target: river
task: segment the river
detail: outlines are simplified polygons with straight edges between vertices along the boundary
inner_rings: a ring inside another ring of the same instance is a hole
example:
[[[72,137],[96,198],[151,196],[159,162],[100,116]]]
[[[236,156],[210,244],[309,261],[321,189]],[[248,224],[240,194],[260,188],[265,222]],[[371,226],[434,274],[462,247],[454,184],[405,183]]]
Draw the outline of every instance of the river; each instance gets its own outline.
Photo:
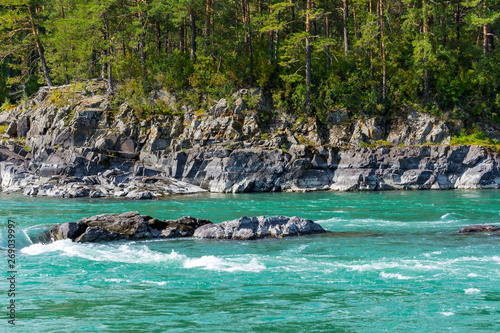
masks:
[[[179,196],[164,200],[136,201],[113,199],[72,199],[32,198],[19,195],[0,194],[2,267],[7,278],[7,220],[16,222],[16,332],[23,332],[278,332],[379,332],[383,331],[456,332],[500,332],[500,237],[491,235],[457,235],[459,228],[471,224],[500,224],[500,190],[478,191],[404,191],[349,193],[332,192],[298,193],[208,194]],[[244,216],[272,215],[298,216],[314,220],[333,233],[320,235],[256,241],[230,241],[182,239],[83,244],[60,241],[46,244],[40,243],[41,232],[51,225],[103,213],[120,213],[132,210],[161,219],[174,219],[187,215],[219,222]],[[3,320],[0,327],[7,327],[6,307],[9,301],[5,292],[2,296]],[[1,284],[3,291],[8,288],[5,277]]]

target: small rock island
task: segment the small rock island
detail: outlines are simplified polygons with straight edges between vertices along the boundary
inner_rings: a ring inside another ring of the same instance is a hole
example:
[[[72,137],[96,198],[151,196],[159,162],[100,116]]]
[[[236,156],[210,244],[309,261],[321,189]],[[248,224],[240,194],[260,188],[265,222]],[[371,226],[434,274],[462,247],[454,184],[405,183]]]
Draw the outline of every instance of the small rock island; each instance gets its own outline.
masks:
[[[461,234],[482,233],[498,233],[500,236],[500,226],[492,225],[472,225],[461,228],[459,232]]]
[[[189,216],[167,221],[157,219],[147,215],[141,215],[137,210],[120,214],[105,214],[84,218],[75,222],[67,222],[53,227],[50,231],[52,239],[56,240],[69,239],[77,243],[160,238],[169,238],[190,237],[240,240],[250,240],[266,238],[278,238],[323,233],[327,232],[318,224],[310,220],[297,217],[248,217],[243,217],[239,219],[215,224],[205,219],[199,219]]]

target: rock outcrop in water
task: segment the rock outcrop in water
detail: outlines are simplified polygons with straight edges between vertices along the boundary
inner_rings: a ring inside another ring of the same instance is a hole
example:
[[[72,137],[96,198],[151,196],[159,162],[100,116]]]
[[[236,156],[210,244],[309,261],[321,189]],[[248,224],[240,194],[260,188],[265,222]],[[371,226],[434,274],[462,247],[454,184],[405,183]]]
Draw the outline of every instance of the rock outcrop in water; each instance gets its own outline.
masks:
[[[106,90],[105,82],[91,81],[78,89],[73,85],[50,89],[43,88],[25,105],[0,113],[0,124],[7,127],[5,134],[13,139],[0,146],[0,187],[2,191],[22,191],[27,195],[43,195],[55,197],[122,197],[136,199],[148,199],[170,195],[208,191],[230,193],[264,191],[298,191],[331,190],[348,191],[410,189],[457,189],[500,188],[500,158],[497,152],[487,147],[473,146],[448,146],[452,132],[459,128],[461,124],[450,124],[438,118],[409,109],[390,119],[382,117],[360,117],[351,122],[348,110],[334,108],[322,123],[315,118],[297,119],[283,111],[273,109],[272,100],[259,89],[241,90],[234,95],[234,104],[222,98],[204,112],[196,111],[191,105],[181,105],[175,96],[165,91],[154,91],[150,97],[151,106],[164,105],[175,112],[170,115],[154,115],[142,120],[126,102],[118,107],[111,105],[111,99],[101,93]],[[500,138],[500,131],[490,126],[483,129],[492,137]]]
[[[471,226],[467,226],[460,229],[459,233],[463,234],[478,233],[498,233],[500,236],[500,226],[492,225],[469,225]]]
[[[291,236],[298,236],[303,235],[325,233],[326,231],[319,225],[310,220],[297,217],[267,217],[262,216],[258,217],[243,217],[239,219],[224,222],[216,224],[205,225],[197,228],[193,236],[199,238],[229,239],[234,240],[252,240],[266,238],[281,238]]]
[[[121,240],[145,239],[154,238],[190,237],[198,227],[212,223],[204,219],[198,219],[191,217],[183,217],[177,220],[171,221],[162,221],[146,215],[141,215],[136,211],[119,214],[110,214],[98,215],[82,219],[76,222],[67,222],[52,228],[51,233],[55,240],[68,239],[79,243]]]
[[[76,243],[124,240],[131,240],[155,238],[168,238],[189,237],[246,240],[265,238],[280,238],[290,236],[296,236],[326,232],[320,225],[308,220],[297,217],[255,217],[251,218],[245,217],[236,220],[223,222],[219,224],[214,224],[208,220],[195,218],[189,216],[167,221],[159,220],[146,215],[141,215],[136,211],[119,214],[105,214],[84,218],[76,222],[67,222],[53,227],[50,232],[54,240],[70,239]]]

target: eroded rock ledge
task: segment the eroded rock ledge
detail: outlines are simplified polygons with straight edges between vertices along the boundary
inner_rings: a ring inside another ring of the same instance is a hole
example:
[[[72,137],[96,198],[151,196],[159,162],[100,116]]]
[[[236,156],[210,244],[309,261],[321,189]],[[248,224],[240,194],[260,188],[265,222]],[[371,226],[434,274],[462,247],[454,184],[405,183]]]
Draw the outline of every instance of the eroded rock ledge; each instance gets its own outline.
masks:
[[[123,240],[131,240],[157,238],[169,238],[188,237],[242,240],[251,240],[263,238],[278,238],[327,232],[320,226],[312,221],[297,217],[290,218],[281,216],[265,218],[264,216],[251,218],[245,217],[235,220],[214,224],[208,220],[194,218],[189,216],[180,218],[176,220],[164,221],[156,219],[146,215],[141,215],[136,211],[119,214],[107,214],[88,217],[75,222],[67,222],[53,227],[50,232],[54,240],[70,239],[77,243]]]
[[[449,146],[451,135],[459,130],[463,124],[451,123],[409,107],[391,118],[362,116],[354,117],[346,109],[333,109],[322,122],[312,116],[302,120],[272,105],[272,100],[260,89],[241,90],[231,97],[236,102],[230,103],[225,99],[214,101],[210,109],[197,111],[191,106],[180,103],[175,96],[165,91],[152,92],[149,100],[152,106],[166,104],[173,114],[156,114],[143,120],[126,102],[118,107],[112,105],[110,97],[101,94],[105,87],[102,81],[90,81],[79,91],[73,86],[41,89],[27,104],[0,113],[0,126],[6,126],[4,145],[0,145],[0,190],[4,192],[21,191],[30,196],[73,197],[121,197],[133,199],[150,199],[176,194],[206,192],[232,193],[245,192],[333,190],[344,191],[425,189],[467,189],[500,188],[500,155],[492,148],[476,146]],[[500,129],[484,123],[481,128],[492,138],[500,138]],[[69,102],[56,96],[72,95]]]

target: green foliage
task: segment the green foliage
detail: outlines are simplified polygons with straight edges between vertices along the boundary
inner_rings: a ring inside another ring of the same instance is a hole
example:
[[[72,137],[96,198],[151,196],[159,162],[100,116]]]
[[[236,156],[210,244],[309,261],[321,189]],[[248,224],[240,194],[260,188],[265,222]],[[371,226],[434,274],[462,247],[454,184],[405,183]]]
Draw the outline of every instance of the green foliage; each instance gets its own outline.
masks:
[[[0,134],[4,134],[6,131],[8,127],[8,125],[0,125]]]
[[[500,142],[495,139],[490,139],[487,134],[481,131],[476,128],[473,128],[468,130],[462,130],[459,136],[452,136],[450,144],[453,145],[478,145],[485,146],[500,147]]]
[[[45,51],[48,71],[55,85],[101,77],[123,86],[116,91],[114,108],[126,101],[142,118],[157,114],[176,115],[180,107],[171,108],[165,104],[152,105],[147,97],[151,90],[162,89],[174,92],[179,97],[179,104],[188,103],[200,113],[220,98],[227,98],[240,88],[262,87],[274,102],[274,106],[300,118],[316,116],[324,122],[329,111],[339,107],[346,108],[354,115],[391,115],[408,105],[421,105],[423,110],[436,114],[446,113],[469,122],[476,120],[500,122],[500,49],[496,35],[500,28],[500,0],[443,2],[405,0],[401,2],[390,0],[384,2],[384,14],[379,18],[374,2],[350,1],[346,26],[350,45],[346,55],[343,43],[343,16],[338,4],[330,1],[308,0],[232,1],[174,0],[103,0],[96,2],[80,0],[5,0],[0,7],[0,101],[9,98],[14,102],[31,95],[45,82],[37,40]],[[312,81],[310,86],[305,86],[306,38],[312,46]],[[272,121],[272,114],[261,112],[259,116],[263,122]],[[381,94],[384,68],[386,73],[386,98]],[[59,105],[66,102],[63,95],[53,97],[53,103]],[[258,101],[247,98],[249,109],[255,109]],[[311,91],[310,101],[306,101],[308,87]],[[306,18],[309,18],[310,29],[306,32]],[[486,37],[481,34],[485,28],[490,31]],[[385,46],[385,61],[382,52],[382,41]]]
[[[375,148],[388,148],[392,147],[392,143],[381,139],[382,140],[378,140],[373,143],[360,142],[360,147]],[[403,147],[403,145],[400,145],[400,147]]]

